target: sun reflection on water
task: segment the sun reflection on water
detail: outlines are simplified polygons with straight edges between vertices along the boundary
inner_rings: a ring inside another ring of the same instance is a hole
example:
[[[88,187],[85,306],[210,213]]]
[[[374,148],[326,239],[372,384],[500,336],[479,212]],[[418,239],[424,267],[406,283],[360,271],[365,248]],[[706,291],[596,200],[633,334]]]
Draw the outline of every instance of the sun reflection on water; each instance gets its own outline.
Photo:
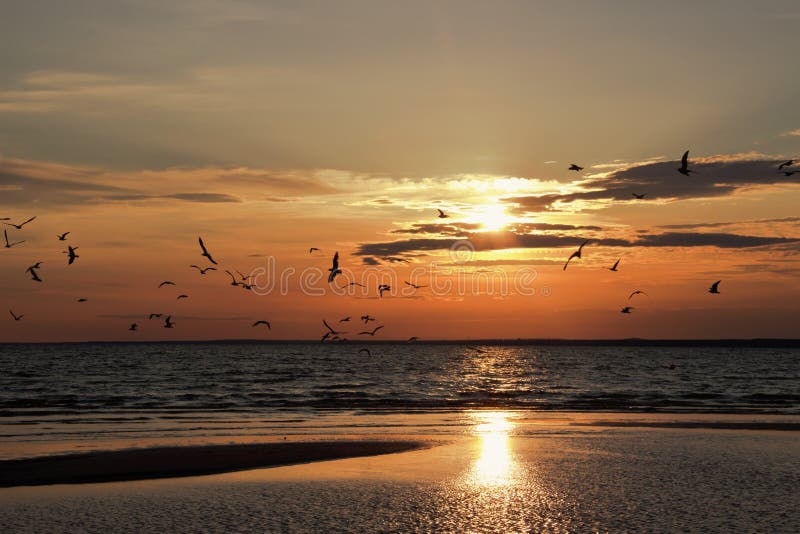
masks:
[[[509,435],[515,425],[509,418],[509,414],[505,412],[480,412],[473,415],[479,422],[474,429],[475,433],[481,438],[481,446],[480,455],[473,466],[472,477],[476,483],[489,486],[504,486],[512,483],[516,466],[509,447]]]

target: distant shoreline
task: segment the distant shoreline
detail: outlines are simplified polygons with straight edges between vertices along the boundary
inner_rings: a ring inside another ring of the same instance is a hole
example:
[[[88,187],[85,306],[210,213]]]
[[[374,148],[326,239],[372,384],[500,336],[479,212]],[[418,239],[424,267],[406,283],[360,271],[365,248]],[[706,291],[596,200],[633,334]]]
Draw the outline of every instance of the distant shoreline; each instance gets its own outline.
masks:
[[[362,340],[358,339],[338,342],[326,342],[326,344],[369,345],[391,345],[395,344],[412,345],[456,345],[511,346],[637,346],[660,347],[715,347],[746,348],[800,348],[800,339],[763,338],[741,339],[648,339],[638,338],[616,339],[572,339],[545,338],[541,339],[463,339],[421,340],[409,343],[405,340]],[[215,339],[211,340],[137,340],[115,341],[74,341],[24,342],[0,342],[0,346],[21,345],[65,345],[88,344],[140,345],[147,344],[247,344],[282,345],[295,345],[320,343],[318,339],[295,339],[285,340],[263,339]]]

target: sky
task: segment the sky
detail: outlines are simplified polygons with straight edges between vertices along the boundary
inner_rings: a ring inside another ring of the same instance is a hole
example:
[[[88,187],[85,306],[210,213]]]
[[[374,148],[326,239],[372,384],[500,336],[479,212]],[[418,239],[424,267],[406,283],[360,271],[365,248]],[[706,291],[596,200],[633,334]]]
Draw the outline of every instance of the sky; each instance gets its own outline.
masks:
[[[4,225],[13,247],[0,249],[0,305],[24,319],[0,318],[0,342],[192,339],[319,339],[326,330],[322,318],[350,339],[373,339],[358,333],[384,324],[374,339],[531,338],[718,338],[797,337],[800,310],[800,176],[777,171],[780,163],[793,158],[800,172],[800,63],[796,59],[799,10],[796,2],[404,2],[92,1],[14,3],[0,20],[0,218],[15,224],[38,217],[20,229]],[[219,269],[202,275],[189,265],[207,266],[197,237],[202,236]],[[251,291],[233,285],[224,270],[251,276]],[[343,272],[329,285],[326,277],[337,250]],[[149,313],[171,314],[176,328],[166,329]],[[676,171],[688,149],[690,176]],[[78,247],[75,263],[67,265],[66,246]],[[24,270],[39,260],[39,283]],[[581,258],[563,263],[587,239]],[[366,327],[358,318],[366,313],[378,319]],[[271,330],[250,325],[260,319],[271,321]],[[378,283],[393,286],[379,297]],[[720,294],[707,293],[718,279]]]

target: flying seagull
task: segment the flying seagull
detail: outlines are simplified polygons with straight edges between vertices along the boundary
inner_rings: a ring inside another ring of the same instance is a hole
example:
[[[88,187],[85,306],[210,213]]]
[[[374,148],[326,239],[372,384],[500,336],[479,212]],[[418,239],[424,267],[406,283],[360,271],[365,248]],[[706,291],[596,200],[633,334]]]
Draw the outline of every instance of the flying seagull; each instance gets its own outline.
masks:
[[[437,208],[437,209],[439,213],[438,218],[442,218],[441,219],[450,217],[442,210]]]
[[[621,258],[619,258],[611,268],[609,268],[610,271],[614,271],[614,272],[618,271],[618,266],[621,260]]]
[[[258,320],[252,324],[252,327],[255,327],[259,325],[266,325],[269,330],[271,330],[271,326],[270,322],[263,320]]]
[[[366,287],[365,285],[357,282],[351,282],[347,285],[350,286],[358,286],[363,288]]]
[[[129,328],[129,331],[136,331],[138,326],[137,323],[132,323]]]
[[[334,256],[332,262],[332,266],[329,270],[330,273],[328,279],[329,283],[333,282],[337,274],[341,274],[342,271],[339,268],[339,256],[337,251]]]
[[[411,336],[407,341],[407,343],[412,343],[417,341],[420,339],[416,336]]]
[[[689,176],[691,172],[695,171],[688,169],[688,161],[689,149],[683,155],[681,159],[681,166],[676,170],[685,176]]]
[[[26,268],[26,272],[30,273],[31,277],[31,280],[39,282],[42,282],[42,280],[38,275],[36,271],[37,266],[32,266],[27,269]]]
[[[719,294],[720,292],[719,293],[718,287],[721,282],[721,280],[719,280],[714,283],[713,283],[709,289],[709,293],[715,294]]]
[[[363,315],[359,318],[364,321],[364,324],[366,324],[370,321],[376,321],[376,319],[375,318],[370,316],[367,314],[368,315]]]
[[[9,310],[9,312],[15,321],[20,321],[24,316],[24,314],[18,315],[20,316],[15,315],[13,311],[11,310]]]
[[[171,320],[171,316],[167,316],[165,320],[165,324],[162,326],[165,328],[173,328],[174,324]]]
[[[189,267],[197,269],[201,275],[205,275],[207,271],[208,271],[212,270],[214,271],[218,270],[214,267],[210,267],[202,268],[194,264],[193,264]]]
[[[182,295],[177,296],[177,300],[184,299],[184,298],[188,298],[189,296],[185,294],[180,294]]]
[[[88,299],[86,298],[78,298],[77,301],[78,302],[80,303],[88,301]]]
[[[621,309],[621,313],[630,314],[634,308],[632,307],[626,306]]]
[[[232,272],[226,269],[225,272],[231,277],[232,281],[230,285],[235,286],[241,285],[241,283],[237,281],[235,277]]]
[[[578,165],[573,163],[573,165],[572,163],[568,169],[569,170],[578,172],[583,170],[585,168]]]
[[[334,336],[338,336],[340,334],[347,333],[343,331],[338,331],[334,330],[323,318],[323,321],[322,321],[326,328],[328,328],[330,334]]]
[[[207,258],[212,264],[217,265],[218,263],[213,258],[208,251],[201,237],[198,238],[199,244],[202,250],[202,254],[201,255]]]
[[[371,331],[364,331],[359,333],[359,335],[369,335],[374,337],[376,333],[376,332],[384,327],[383,325],[380,325],[376,327]]]
[[[647,296],[648,296],[644,291],[640,290],[635,290],[629,295],[628,300],[629,300],[634,296],[640,294]]]
[[[15,227],[17,230],[21,230],[25,225],[31,222],[36,219],[36,216],[34,216],[29,219],[19,224],[9,223],[4,223],[4,224]]]
[[[389,291],[391,290],[391,286],[383,284],[378,285],[378,289],[381,299],[384,291]]]
[[[570,261],[574,258],[576,258],[581,259],[582,249],[589,241],[590,240],[585,240],[579,247],[577,251],[573,252],[571,256],[569,257],[562,270],[566,270],[567,267]]]
[[[415,288],[413,289],[418,289],[428,287],[428,286],[423,285],[419,285],[412,283],[408,281],[405,281],[404,283],[409,286]]]
[[[310,247],[309,250],[309,254],[313,253],[315,251],[319,251],[320,249],[316,247]]]
[[[25,242],[24,240],[18,241],[11,243],[10,243],[8,239],[7,231],[8,230],[4,229],[5,243],[5,248],[10,248]]]
[[[346,317],[341,319],[340,318],[339,322],[349,322],[351,319],[351,317],[349,316]]]
[[[640,194],[634,193],[632,193],[632,197],[633,196],[637,199],[643,199],[646,197],[647,193]]]
[[[177,285],[173,282],[168,280],[161,282],[158,287],[159,288],[160,288],[166,285]]]
[[[790,159],[782,163],[778,166],[778,170],[782,170],[784,167],[791,166],[794,164],[794,160]]]
[[[66,232],[58,235],[58,240],[65,241],[67,236],[68,235],[72,232]]]
[[[80,247],[76,247],[68,246],[68,265],[70,265],[74,263],[75,259],[79,258],[79,256],[74,252]]]
[[[149,320],[151,320],[154,318],[158,318],[162,317],[162,314],[160,313],[152,313],[150,314],[149,315]]]

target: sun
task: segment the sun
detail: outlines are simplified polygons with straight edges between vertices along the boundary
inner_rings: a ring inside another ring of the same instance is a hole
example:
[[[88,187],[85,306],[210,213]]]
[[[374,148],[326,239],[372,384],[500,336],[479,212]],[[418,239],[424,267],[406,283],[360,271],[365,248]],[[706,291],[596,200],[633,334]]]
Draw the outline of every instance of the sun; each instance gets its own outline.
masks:
[[[494,231],[500,230],[515,221],[514,217],[507,213],[504,206],[497,204],[491,204],[478,207],[474,215],[470,218],[471,222],[480,223],[483,230]]]

